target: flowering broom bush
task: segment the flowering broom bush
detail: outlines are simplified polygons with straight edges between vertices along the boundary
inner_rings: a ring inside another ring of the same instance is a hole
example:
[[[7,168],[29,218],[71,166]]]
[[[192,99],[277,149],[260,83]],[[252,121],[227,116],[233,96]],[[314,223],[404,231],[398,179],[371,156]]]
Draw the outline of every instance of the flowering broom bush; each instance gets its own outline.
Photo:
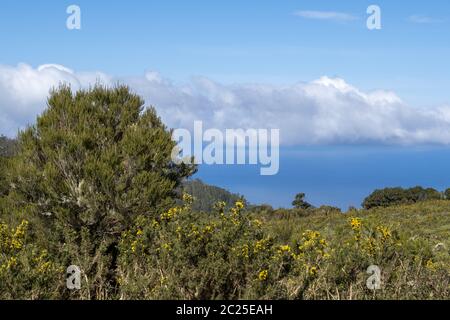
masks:
[[[13,228],[4,223],[0,223],[0,299],[43,299],[58,298],[59,290],[63,284],[63,268],[52,261],[46,250],[40,250],[33,244],[28,241],[29,221],[23,220],[19,225]]]
[[[273,263],[270,258],[274,253],[273,240],[264,235],[259,221],[250,219],[243,211],[243,202],[239,201],[229,212],[224,212],[225,203],[217,203],[215,216],[203,216],[191,210],[191,197],[185,194],[183,206],[172,208],[155,219],[149,219],[143,216],[137,218],[134,227],[123,234],[120,245],[119,270],[118,274],[121,287],[121,298],[172,299],[229,299],[247,297],[264,296],[268,286],[276,280],[271,273]]]
[[[310,217],[322,222],[321,232],[310,229],[311,221],[303,217],[298,222],[299,229],[291,235],[292,241],[284,244],[285,234],[279,237],[268,231],[273,229],[274,220],[258,217],[245,209],[243,202],[239,201],[228,211],[223,203],[217,203],[214,214],[208,215],[191,210],[192,197],[184,195],[184,202],[153,217],[143,215],[136,217],[130,228],[122,233],[118,242],[118,256],[115,269],[109,270],[116,287],[105,288],[108,299],[406,299],[449,299],[450,257],[446,243],[435,244],[429,239],[400,232],[395,224],[384,223],[363,211],[332,217]],[[65,254],[53,255],[33,239],[37,236],[32,224],[25,220],[13,226],[0,222],[0,299],[90,299],[85,284],[93,280],[81,265],[83,279],[81,291],[69,291],[65,286],[67,261],[60,258]],[[381,290],[370,290],[366,285],[369,275],[365,272],[370,265],[375,265],[381,269]],[[86,255],[86,261],[92,265],[97,258]],[[328,230],[326,222],[333,222],[333,227]]]

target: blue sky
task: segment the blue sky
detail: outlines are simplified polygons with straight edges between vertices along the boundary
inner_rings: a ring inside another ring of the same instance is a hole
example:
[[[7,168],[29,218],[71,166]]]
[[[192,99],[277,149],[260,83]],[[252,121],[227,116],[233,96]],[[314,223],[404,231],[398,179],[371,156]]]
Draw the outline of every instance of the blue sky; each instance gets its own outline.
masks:
[[[57,1],[19,1],[5,0],[1,4],[0,21],[2,47],[1,62],[8,64],[26,62],[35,65],[47,63],[59,63],[77,70],[97,70],[124,75],[143,73],[143,69],[155,69],[173,79],[184,79],[193,75],[206,75],[229,82],[254,81],[288,82],[314,79],[323,75],[338,76],[367,89],[381,88],[394,90],[406,100],[414,104],[424,104],[448,102],[449,98],[445,93],[450,83],[449,77],[450,65],[446,60],[450,52],[450,3],[444,0],[422,1],[261,1],[172,1]],[[334,11],[352,14],[360,20],[339,23],[328,21],[302,19],[292,14],[300,10]],[[65,8],[74,2],[82,8],[82,31],[70,33],[65,27]],[[367,6],[375,2],[381,7],[383,30],[371,32],[365,28]],[[416,15],[428,17],[437,22],[413,23],[409,18]]]
[[[197,90],[210,90],[207,104],[196,109],[196,102],[203,102],[203,96],[190,100],[193,116],[202,119],[202,112],[216,102],[214,94],[237,96],[240,101],[247,101],[249,95],[256,108],[255,91],[241,86],[251,84],[263,84],[278,87],[306,84],[308,95],[317,89],[308,87],[310,83],[325,76],[331,79],[343,79],[352,88],[345,91],[346,99],[340,99],[336,105],[346,103],[345,108],[332,111],[342,115],[327,121],[337,125],[341,133],[332,132],[318,138],[318,127],[297,132],[293,124],[287,125],[284,134],[290,151],[281,152],[280,175],[266,179],[252,173],[252,167],[210,167],[202,169],[199,175],[205,180],[244,193],[255,202],[264,201],[287,206],[297,191],[305,191],[316,204],[325,202],[342,206],[359,204],[363,196],[375,187],[387,185],[411,185],[420,184],[442,188],[446,187],[442,177],[449,177],[450,170],[440,164],[449,160],[448,137],[450,94],[450,3],[446,1],[323,1],[252,1],[223,0],[217,1],[39,1],[3,0],[0,5],[0,78],[3,72],[3,88],[0,80],[0,93],[7,97],[0,104],[4,117],[0,133],[9,134],[13,128],[30,122],[41,109],[41,79],[60,77],[83,85],[96,71],[113,79],[136,83],[137,91],[161,106],[161,113],[171,126],[179,125],[183,120],[171,118],[172,109],[164,109],[165,104],[182,104],[186,99],[169,101],[159,96],[140,79],[150,71],[167,86],[162,89],[172,92],[187,84]],[[371,92],[383,90],[383,99],[391,110],[371,117],[381,122],[367,130],[356,125],[346,127],[342,116],[352,116],[351,107],[358,108],[361,99],[368,99],[368,114],[373,111]],[[372,3],[381,7],[383,29],[371,31],[366,28],[366,9]],[[81,7],[82,30],[66,29],[66,7],[73,3]],[[50,72],[44,75],[37,68],[45,64],[56,64],[71,69],[75,74]],[[280,111],[295,112],[296,103],[270,96],[264,100],[279,101]],[[297,13],[305,12],[336,13],[342,18],[316,19]],[[32,91],[33,95],[20,100],[20,111],[10,109],[16,101],[11,92],[19,93]],[[308,157],[293,156],[292,148],[298,151],[309,150]],[[393,102],[386,92],[395,93],[402,103]],[[313,106],[329,103],[316,97]],[[391,138],[399,131],[408,133],[398,138]],[[378,127],[391,135],[385,136],[376,131]],[[28,81],[37,81],[38,85],[27,87]],[[19,74],[19,81],[6,82]],[[18,68],[20,62],[32,68]],[[361,92],[357,100],[348,102]],[[403,116],[396,119],[400,109]],[[257,125],[264,126],[263,118]],[[319,87],[330,81],[321,81]]]

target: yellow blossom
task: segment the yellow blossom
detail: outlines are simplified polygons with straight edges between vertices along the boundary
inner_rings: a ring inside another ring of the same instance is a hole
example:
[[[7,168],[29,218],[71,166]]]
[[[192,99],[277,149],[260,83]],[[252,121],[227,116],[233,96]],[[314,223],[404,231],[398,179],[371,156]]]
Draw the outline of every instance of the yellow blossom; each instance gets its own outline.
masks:
[[[258,275],[258,279],[261,281],[263,281],[267,280],[268,276],[268,270],[263,270],[261,271],[260,271]]]
[[[254,225],[258,228],[259,228],[264,224],[258,219],[254,219],[253,222]]]
[[[244,208],[244,202],[241,200],[237,201],[235,204],[236,208],[240,210],[240,209]]]
[[[308,274],[311,276],[316,276],[318,272],[318,271],[317,267],[313,266],[309,268],[308,269]]]
[[[350,224],[352,228],[354,231],[358,231],[360,230],[362,226],[362,222],[360,218],[355,218],[355,217],[350,220]]]
[[[426,268],[431,271],[435,271],[436,269],[436,264],[431,260],[433,259],[429,259],[426,263]]]
[[[256,242],[254,246],[254,252],[257,253],[261,251],[264,251],[267,247],[269,245],[270,239],[264,239],[256,241]]]
[[[194,199],[195,198],[191,195],[190,194],[184,193],[182,197],[184,203],[188,204],[186,205],[191,205],[193,203]]]
[[[377,231],[381,233],[383,240],[387,240],[388,239],[391,237],[391,232],[389,228],[384,226],[379,226],[378,228],[377,226]]]

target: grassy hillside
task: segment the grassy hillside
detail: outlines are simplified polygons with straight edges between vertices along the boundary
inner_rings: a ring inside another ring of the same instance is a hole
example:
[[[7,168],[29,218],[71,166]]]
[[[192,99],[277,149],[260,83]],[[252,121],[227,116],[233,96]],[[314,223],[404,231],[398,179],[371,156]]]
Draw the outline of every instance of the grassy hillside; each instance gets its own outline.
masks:
[[[368,210],[355,210],[345,213],[329,208],[309,210],[272,210],[266,207],[246,209],[241,200],[228,210],[225,202],[218,202],[213,213],[207,214],[192,209],[193,198],[185,194],[183,203],[155,217],[139,216],[131,228],[120,235],[116,270],[111,270],[116,282],[116,289],[105,288],[102,292],[92,291],[86,278],[82,278],[81,290],[69,292],[61,275],[69,262],[46,250],[39,251],[29,232],[34,227],[25,220],[15,227],[0,223],[0,298],[17,299],[91,299],[93,294],[99,299],[334,299],[450,299],[450,201],[431,201],[410,205]],[[380,269],[379,290],[368,289],[367,282],[372,275],[366,273],[370,265]],[[88,257],[87,267],[93,262]]]
[[[365,220],[371,224],[380,224],[387,225],[395,229],[399,229],[405,237],[421,237],[447,244],[450,250],[450,201],[442,200],[437,200],[408,205],[395,206],[384,208],[376,208],[368,210],[353,210],[343,214],[335,213],[331,214],[316,212],[313,211],[309,214],[302,214],[293,210],[287,210],[282,214],[277,214],[277,209],[272,213],[265,213],[263,216],[266,223],[267,230],[272,233],[277,235],[283,241],[295,240],[295,236],[308,229],[313,229],[319,231],[324,235],[331,239],[345,237],[341,232],[346,227],[349,217],[359,217]]]
[[[372,298],[366,287],[365,282],[369,276],[364,272],[369,265],[374,264],[380,267],[382,274],[382,284],[381,289],[372,294],[374,298],[404,299],[431,298],[449,299],[450,259],[450,201],[439,200],[367,210],[353,210],[343,214],[337,213],[327,214],[312,211],[307,215],[301,215],[298,211],[292,210],[284,211],[280,214],[276,211],[264,214],[265,231],[281,243],[287,243],[293,248],[302,243],[302,237],[309,229],[318,232],[329,245],[332,257],[328,263],[323,265],[316,280],[315,288],[309,292],[310,298],[349,299]]]
[[[183,191],[193,196],[194,197],[194,201],[192,205],[192,209],[196,211],[211,212],[216,202],[221,201],[225,202],[228,208],[233,206],[235,202],[241,199],[243,197],[241,195],[232,193],[225,189],[215,186],[209,185],[205,183],[199,179],[195,179],[183,182]]]

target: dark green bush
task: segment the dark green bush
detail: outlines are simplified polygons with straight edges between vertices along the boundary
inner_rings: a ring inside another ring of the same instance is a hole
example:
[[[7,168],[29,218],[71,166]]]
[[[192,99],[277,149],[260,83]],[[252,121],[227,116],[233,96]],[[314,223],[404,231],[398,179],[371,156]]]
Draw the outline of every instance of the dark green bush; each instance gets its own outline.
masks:
[[[413,188],[408,189],[404,189],[399,187],[395,188],[387,188],[379,190],[376,190],[364,200],[362,206],[366,209],[377,207],[386,207],[394,205],[409,204],[429,200],[437,200],[442,198],[442,195],[436,190],[431,188],[425,189],[418,186]]]

